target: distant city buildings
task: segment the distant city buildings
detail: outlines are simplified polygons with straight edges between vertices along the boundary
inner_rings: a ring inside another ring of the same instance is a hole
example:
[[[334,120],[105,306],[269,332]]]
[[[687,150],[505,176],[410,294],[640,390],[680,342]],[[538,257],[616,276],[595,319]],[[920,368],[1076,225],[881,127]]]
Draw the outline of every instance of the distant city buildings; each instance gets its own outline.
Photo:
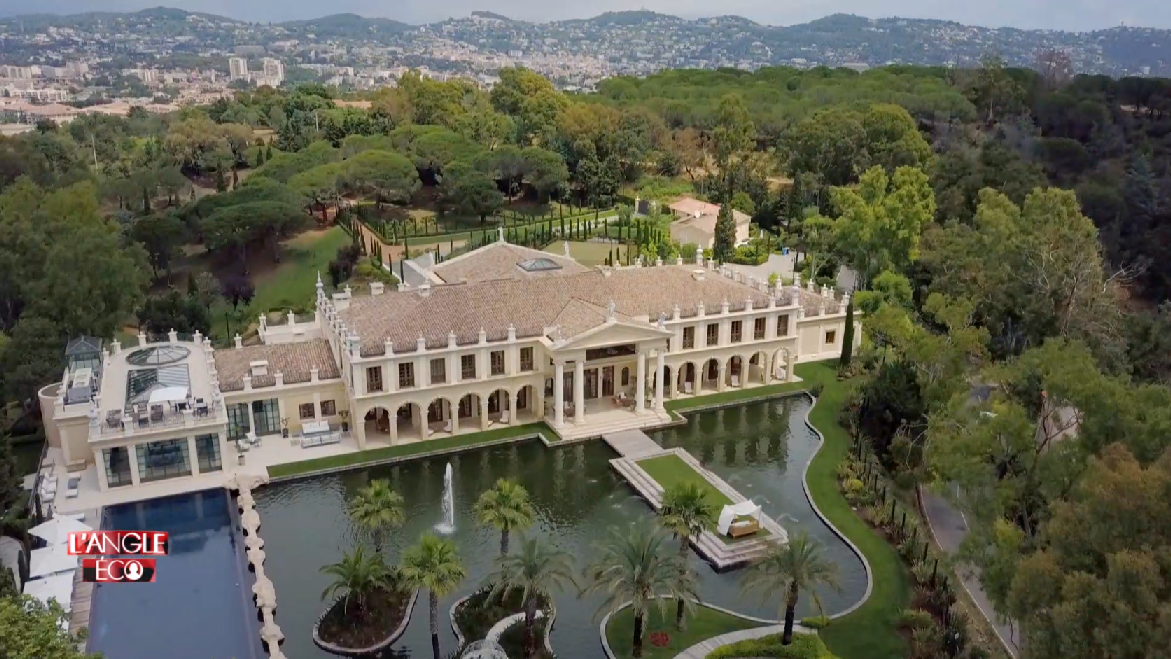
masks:
[[[261,61],[264,83],[274,87],[280,86],[283,82],[285,78],[285,68],[283,63],[279,59],[265,57]],[[258,84],[261,84],[258,80]]]
[[[249,72],[247,59],[243,57],[232,57],[228,59],[229,65],[230,78],[234,81],[239,80],[247,80],[249,77]]]

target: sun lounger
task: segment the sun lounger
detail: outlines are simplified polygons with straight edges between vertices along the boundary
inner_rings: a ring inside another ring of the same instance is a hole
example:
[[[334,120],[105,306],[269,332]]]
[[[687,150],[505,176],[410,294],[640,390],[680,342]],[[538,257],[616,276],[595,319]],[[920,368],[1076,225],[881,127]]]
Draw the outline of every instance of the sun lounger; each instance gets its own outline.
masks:
[[[510,421],[510,414],[509,410],[505,410],[501,412],[500,423],[504,424],[508,424]]]
[[[79,491],[80,477],[70,477],[68,480],[68,485],[66,493],[66,498],[72,499],[78,497]]]
[[[450,418],[446,423],[444,427],[444,432],[452,433],[453,429],[453,422]]]
[[[687,394],[692,394],[693,392],[692,383],[690,382],[685,382],[684,385],[684,392]]]
[[[739,387],[740,383],[739,376],[735,375],[732,375],[730,379],[731,379],[731,385],[734,387]]]

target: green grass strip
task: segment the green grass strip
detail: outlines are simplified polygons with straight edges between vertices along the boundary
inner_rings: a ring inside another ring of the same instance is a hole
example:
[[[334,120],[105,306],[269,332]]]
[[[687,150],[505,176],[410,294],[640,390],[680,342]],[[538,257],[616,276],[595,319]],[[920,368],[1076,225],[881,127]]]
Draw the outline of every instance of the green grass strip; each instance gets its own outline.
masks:
[[[837,481],[836,466],[851,448],[851,437],[838,423],[839,414],[845,402],[847,386],[837,380],[836,361],[797,365],[796,372],[808,388],[819,382],[825,387],[810,415],[810,420],[824,436],[825,442],[811,463],[806,476],[810,491],[818,507],[837,529],[846,535],[865,555],[872,571],[873,589],[867,601],[851,614],[836,620],[819,632],[830,650],[843,659],[901,659],[908,655],[905,641],[896,629],[899,612],[909,604],[909,575],[894,547],[857,516],[840,492]]]
[[[713,504],[720,507],[731,504],[731,500],[699,474],[687,463],[674,454],[637,461],[638,465],[666,490],[682,483],[694,483],[704,490],[708,496],[708,500]]]
[[[664,617],[655,603],[651,606],[646,617],[643,659],[671,659],[687,648],[712,637],[731,632],[759,627],[760,623],[744,619],[702,606],[694,606],[687,615],[686,630],[682,632],[677,630],[674,623],[675,604],[673,600],[667,604],[667,612]],[[612,616],[607,622],[605,631],[610,648],[618,659],[633,659],[633,631],[634,619],[630,608],[626,607]],[[649,641],[652,632],[662,632],[668,635],[668,644],[660,648]]]
[[[550,440],[557,437],[544,422],[503,428],[395,446],[370,449],[346,454],[329,456],[268,466],[269,478],[278,478],[349,467],[354,467],[369,463],[382,462],[438,451],[461,450],[481,445],[530,436],[543,435]]]

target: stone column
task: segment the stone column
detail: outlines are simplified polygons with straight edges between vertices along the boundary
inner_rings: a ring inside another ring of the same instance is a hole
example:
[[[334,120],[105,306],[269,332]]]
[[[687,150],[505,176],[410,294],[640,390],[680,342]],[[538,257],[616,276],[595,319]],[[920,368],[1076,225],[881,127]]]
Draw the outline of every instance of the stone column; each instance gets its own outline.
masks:
[[[221,431],[218,435],[218,440],[220,449],[219,453],[221,464],[221,469],[225,471],[229,469],[228,461],[229,449],[231,442],[228,440],[226,431]]]
[[[477,396],[478,404],[478,412],[480,420],[480,427],[482,431],[488,429],[489,421],[487,409],[486,397],[479,395]]]
[[[664,408],[665,351],[661,349],[657,351],[656,362],[655,389],[654,406],[656,411],[662,412]]]
[[[721,392],[725,391],[726,385],[726,377],[729,370],[728,365],[722,360],[718,361],[717,376],[718,374],[717,383],[717,392]]]
[[[553,395],[554,399],[555,412],[554,417],[554,425],[559,427],[563,425],[564,421],[564,364],[560,362],[555,362],[554,393]]]
[[[398,421],[397,410],[394,412],[388,412],[389,420],[389,427],[390,445],[396,445],[398,437]]]
[[[636,390],[635,393],[635,413],[643,413],[645,406],[645,396],[646,388],[645,384],[646,372],[646,353],[640,351],[637,356]]]
[[[321,403],[321,397],[320,393],[313,393],[314,420],[320,420],[322,416]]]
[[[584,370],[584,360],[580,359],[575,361],[574,380],[574,395],[575,417],[575,423],[583,423],[585,419]]]
[[[249,419],[249,433],[258,437],[255,417],[252,405],[252,401],[248,401],[243,404],[247,407]]]
[[[134,444],[126,447],[128,455],[132,482],[134,486],[140,485],[141,479],[137,457],[137,448]]]
[[[364,450],[366,447],[366,438],[364,414],[360,415],[353,415],[351,419],[351,425],[352,433],[356,439],[360,450]]]
[[[523,386],[522,389],[517,391],[515,396],[509,393],[509,404],[510,412],[508,424],[510,426],[518,424],[519,406],[519,402],[520,394],[523,389]]]
[[[194,436],[188,436],[186,439],[188,450],[188,458],[190,467],[191,475],[196,476],[200,475],[200,471],[196,441]]]

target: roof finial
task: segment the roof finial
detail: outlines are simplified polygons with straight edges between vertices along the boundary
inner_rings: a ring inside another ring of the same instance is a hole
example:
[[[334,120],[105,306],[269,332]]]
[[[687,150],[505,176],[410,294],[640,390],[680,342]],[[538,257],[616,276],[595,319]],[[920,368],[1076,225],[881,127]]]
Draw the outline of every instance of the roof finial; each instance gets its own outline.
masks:
[[[607,321],[615,319],[616,305],[612,299],[607,306]]]
[[[502,226],[498,228],[498,241],[503,243],[507,242],[505,236],[504,229]]]

